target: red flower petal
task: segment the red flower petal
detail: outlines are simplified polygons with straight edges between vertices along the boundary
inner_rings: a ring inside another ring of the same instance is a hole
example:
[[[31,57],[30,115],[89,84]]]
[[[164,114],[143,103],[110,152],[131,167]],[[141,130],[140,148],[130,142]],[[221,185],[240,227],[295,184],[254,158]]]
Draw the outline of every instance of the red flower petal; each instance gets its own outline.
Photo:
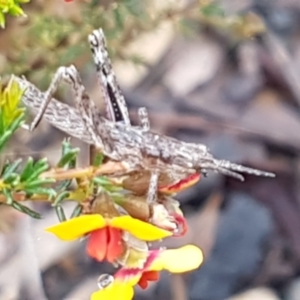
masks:
[[[174,184],[167,186],[159,187],[159,191],[166,194],[170,194],[177,193],[186,189],[190,187],[199,181],[201,177],[201,174],[199,173],[195,173],[193,174],[192,174]]]
[[[122,234],[122,230],[115,228],[111,227],[107,227],[108,237],[107,245],[107,249],[106,260],[111,263],[113,263],[123,252]]]
[[[90,256],[99,261],[103,261],[105,259],[108,247],[108,234],[107,227],[105,227],[100,229],[92,231],[90,234],[88,241],[86,250],[89,256]]]
[[[188,230],[188,226],[186,220],[182,215],[174,213],[169,214],[174,217],[176,223],[179,230],[176,233],[175,232],[173,236],[181,236],[185,235]]]
[[[157,271],[147,271],[143,273],[138,283],[138,284],[142,289],[146,289],[148,286],[148,281],[157,281],[159,278],[159,272]]]
[[[92,231],[90,234],[87,246],[87,251],[88,255],[99,261],[107,260],[108,262],[112,263],[121,255],[123,251],[122,236],[122,230],[114,228],[107,226],[107,227]]]

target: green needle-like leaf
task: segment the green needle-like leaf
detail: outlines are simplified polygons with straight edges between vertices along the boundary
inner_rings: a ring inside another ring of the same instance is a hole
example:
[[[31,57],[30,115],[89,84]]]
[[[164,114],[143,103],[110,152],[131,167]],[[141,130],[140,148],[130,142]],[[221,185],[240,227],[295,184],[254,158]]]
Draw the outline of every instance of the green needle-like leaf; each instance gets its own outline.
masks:
[[[73,160],[75,159],[79,151],[79,149],[71,149],[73,150],[69,152],[63,156],[60,160],[57,165],[59,167],[63,167],[68,164]]]
[[[33,169],[34,161],[32,157],[29,157],[26,163],[20,176],[20,182],[26,181],[26,180],[30,175]]]
[[[8,185],[14,186],[18,184],[19,180],[19,175],[15,173],[13,173],[11,174],[3,180],[4,183]]]
[[[97,184],[102,186],[106,186],[111,185],[111,183],[106,177],[102,176],[97,176],[99,177],[94,177],[93,180],[93,182]]]
[[[28,215],[32,217],[37,219],[41,219],[43,217],[40,214],[23,205],[22,206],[19,202],[13,201],[13,204],[12,202],[11,206],[19,211]]]
[[[2,180],[5,181],[13,174],[20,165],[22,161],[22,159],[18,159],[7,167],[4,174],[2,176]]]
[[[119,192],[123,189],[122,187],[113,185],[106,177],[102,176],[97,176],[99,177],[94,177],[92,182],[99,186],[103,187],[106,191],[111,192]]]
[[[60,160],[56,166],[61,168],[69,164],[73,161],[77,161],[75,160],[80,150],[79,148],[68,148],[66,152],[65,152]]]
[[[8,189],[4,188],[3,187],[2,191],[6,198],[6,204],[8,205],[12,205],[13,201],[14,203],[13,198],[10,191]]]
[[[27,181],[26,182],[32,181],[38,178],[42,173],[48,169],[49,169],[49,166],[47,158],[44,158],[39,160],[35,163],[34,163],[31,174],[28,178],[23,181]]]
[[[67,191],[65,191],[63,192],[57,196],[54,202],[53,201],[53,206],[57,206],[61,204],[63,200],[67,198],[68,196],[69,198],[70,193]]]
[[[70,218],[74,218],[79,216],[81,213],[83,208],[81,204],[78,204],[74,209],[70,217]]]
[[[68,189],[72,183],[73,179],[69,180],[65,180],[59,183],[59,184],[56,189],[58,191],[60,191]]]
[[[70,144],[69,140],[65,140],[62,144],[62,157],[59,162],[58,161],[57,167],[62,168],[62,167],[75,168],[77,155],[81,149],[77,148],[72,148],[71,144]],[[73,179],[69,179],[71,180],[65,180],[60,183],[57,188],[59,191],[68,189],[72,183]]]
[[[49,199],[49,200],[55,198],[57,194],[55,190],[51,188],[37,187],[35,188],[28,188],[25,190],[26,194],[31,195],[36,194],[43,195],[47,195]]]
[[[104,155],[101,153],[97,153],[94,158],[93,165],[93,166],[98,167],[102,164],[104,159]]]
[[[6,171],[10,164],[8,160],[6,160],[2,168],[1,173],[1,178],[3,175]]]
[[[60,222],[62,222],[66,221],[66,217],[63,209],[61,206],[56,206],[55,209],[57,215]]]
[[[27,183],[23,184],[23,187],[26,191],[26,189],[30,189],[38,187],[41,187],[42,185],[51,184],[49,183],[54,183],[55,181],[55,179],[51,178],[38,178],[40,179],[33,180],[29,182],[25,182]]]

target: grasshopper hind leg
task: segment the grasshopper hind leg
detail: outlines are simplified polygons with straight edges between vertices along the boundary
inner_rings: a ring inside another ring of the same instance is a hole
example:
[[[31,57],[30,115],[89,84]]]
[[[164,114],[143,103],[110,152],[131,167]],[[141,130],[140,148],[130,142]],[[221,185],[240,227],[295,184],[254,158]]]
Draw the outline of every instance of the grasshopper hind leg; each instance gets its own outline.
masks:
[[[98,29],[93,31],[88,38],[90,46],[93,56],[94,63],[96,67],[97,74],[106,107],[106,114],[108,119],[115,122],[122,122],[127,125],[131,125],[129,114],[127,106],[126,101],[117,81],[117,79],[112,67],[111,61],[110,61],[107,49],[105,37],[102,29]]]

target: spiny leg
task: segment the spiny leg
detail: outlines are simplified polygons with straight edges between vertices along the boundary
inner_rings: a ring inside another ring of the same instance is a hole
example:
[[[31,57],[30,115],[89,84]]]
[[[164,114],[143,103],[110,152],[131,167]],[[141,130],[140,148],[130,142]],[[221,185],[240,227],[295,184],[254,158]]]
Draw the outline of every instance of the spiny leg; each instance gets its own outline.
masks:
[[[70,67],[65,67],[62,75],[62,79],[72,86],[72,90],[74,94],[75,105],[78,110],[88,132],[92,138],[94,142],[94,144],[97,148],[102,149],[103,147],[103,143],[101,137],[97,133],[95,126],[95,122],[98,122],[98,113],[97,109],[95,105],[91,100],[86,92],[85,88],[82,83],[78,72],[74,65],[68,66]]]
[[[79,112],[75,108],[56,100],[57,99],[52,98],[49,102],[45,112],[43,118],[55,127],[71,136],[75,137],[91,145],[93,142],[90,136],[87,132]],[[19,85],[24,92],[22,96],[22,101],[25,105],[36,113],[39,112],[41,106],[43,102],[44,97],[44,93],[40,91],[37,87],[28,81],[23,77],[21,78],[14,75],[14,80],[16,80]],[[30,126],[26,125],[22,127],[28,130]]]
[[[151,175],[148,189],[147,196],[147,200],[148,204],[150,204],[154,203],[157,199],[158,186],[159,172],[156,170],[155,170],[151,172]]]
[[[106,45],[105,37],[102,28],[98,30],[94,30],[92,34],[89,35],[89,40],[90,46],[93,56],[94,62],[96,66],[98,77],[99,78],[103,96],[106,104],[107,116],[110,120],[117,122],[122,122],[129,125],[131,124],[129,117],[129,114],[126,102],[124,97],[117,82],[117,80],[110,61]],[[150,128],[150,124],[146,108],[140,108],[138,112],[141,126],[144,131],[148,131]]]
[[[94,144],[99,148],[103,148],[103,144],[101,139],[96,133],[93,123],[93,118],[96,113],[96,109],[94,109],[94,105],[87,94],[84,87],[81,82],[79,74],[74,65],[69,66],[71,67],[60,67],[55,74],[47,91],[43,94],[44,98],[42,102],[39,110],[35,118],[32,123],[28,127],[28,125],[23,127],[31,131],[34,130],[41,120],[53,95],[58,88],[61,81],[63,81],[71,85],[73,91],[75,96],[75,100],[76,106],[79,112],[83,122],[92,139]]]
[[[102,28],[98,30],[94,30],[88,37],[93,57],[101,87],[103,96],[105,101],[107,114],[107,118],[113,121],[118,122],[122,122],[128,125],[131,124],[128,111],[127,105],[124,97],[119,86],[114,72],[112,66],[108,53],[106,45],[105,37]]]
[[[143,131],[149,131],[150,129],[150,121],[148,116],[148,112],[146,108],[144,107],[142,107],[138,109],[138,113],[140,124],[141,127]]]
[[[60,67],[56,72],[50,84],[48,90],[43,94],[44,98],[41,102],[40,108],[34,119],[30,125],[26,124],[23,124],[22,127],[27,130],[32,131],[37,127],[41,120],[47,108],[47,107],[51,100],[53,95],[56,91],[57,90],[63,75],[65,68],[64,67]]]
[[[99,30],[94,30],[93,33],[88,36],[88,39],[93,56],[94,62],[96,66],[97,75],[99,80],[102,93],[105,102],[106,108],[106,114],[107,118],[111,120],[115,120],[114,117],[118,116],[117,112],[114,112],[114,105],[109,97],[109,93],[107,87],[107,70],[105,70],[105,60],[107,60],[108,56],[105,46],[105,40],[103,32],[100,28]]]

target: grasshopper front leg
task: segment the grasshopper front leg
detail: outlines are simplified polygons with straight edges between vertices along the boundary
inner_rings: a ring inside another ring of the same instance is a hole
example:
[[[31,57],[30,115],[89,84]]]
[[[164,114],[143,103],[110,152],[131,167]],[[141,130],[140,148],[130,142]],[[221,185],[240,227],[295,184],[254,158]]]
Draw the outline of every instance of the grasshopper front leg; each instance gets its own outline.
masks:
[[[80,116],[92,140],[96,147],[102,149],[103,145],[101,138],[97,134],[95,129],[93,120],[96,118],[97,111],[94,104],[90,99],[85,90],[84,86],[83,86],[78,72],[75,67],[76,66],[71,65],[70,67],[60,67],[55,74],[47,91],[43,94],[44,98],[42,102],[38,112],[33,121],[30,125],[24,125],[23,128],[32,131],[37,127],[43,116],[51,100],[53,95],[58,88],[61,81],[68,83],[72,88],[74,94],[76,107],[80,113]]]
[[[64,71],[65,73],[65,69],[64,67],[60,67],[55,74],[51,82],[49,87],[45,93],[44,94],[44,98],[42,102],[39,110],[34,119],[30,125],[26,124],[25,123],[22,127],[27,130],[32,131],[38,126],[51,100],[53,95],[56,91],[63,76]]]

